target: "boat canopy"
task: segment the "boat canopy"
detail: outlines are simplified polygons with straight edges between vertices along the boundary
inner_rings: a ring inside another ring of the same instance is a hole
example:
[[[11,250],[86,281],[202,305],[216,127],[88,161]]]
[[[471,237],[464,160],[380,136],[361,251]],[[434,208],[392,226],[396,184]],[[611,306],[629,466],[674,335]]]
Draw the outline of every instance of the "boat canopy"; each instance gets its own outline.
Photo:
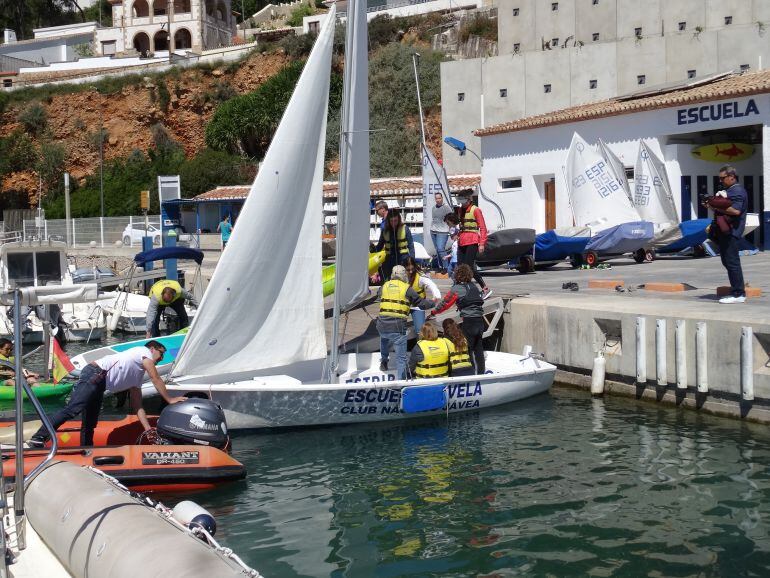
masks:
[[[189,259],[193,260],[200,266],[203,260],[203,252],[198,249],[186,247],[163,247],[137,253],[134,259],[135,263],[140,267],[147,263],[161,260],[177,258],[178,259]]]

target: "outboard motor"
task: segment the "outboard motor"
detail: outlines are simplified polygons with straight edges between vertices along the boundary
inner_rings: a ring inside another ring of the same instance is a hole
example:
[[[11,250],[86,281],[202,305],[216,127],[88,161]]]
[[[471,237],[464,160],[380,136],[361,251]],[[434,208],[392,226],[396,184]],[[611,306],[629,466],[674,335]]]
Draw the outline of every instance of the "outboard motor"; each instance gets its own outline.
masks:
[[[181,402],[169,405],[162,410],[156,425],[158,435],[164,444],[191,444],[206,445],[222,449],[229,447],[229,437],[224,412],[219,405],[208,399],[191,398]]]

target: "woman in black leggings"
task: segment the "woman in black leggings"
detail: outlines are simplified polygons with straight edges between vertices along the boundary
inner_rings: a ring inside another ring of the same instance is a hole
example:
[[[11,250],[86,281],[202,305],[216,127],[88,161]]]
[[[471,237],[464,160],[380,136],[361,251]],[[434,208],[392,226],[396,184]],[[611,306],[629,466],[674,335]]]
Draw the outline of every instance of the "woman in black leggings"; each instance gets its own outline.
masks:
[[[470,266],[466,264],[458,265],[455,275],[455,283],[448,293],[436,307],[432,314],[442,313],[454,305],[458,307],[462,321],[461,327],[468,343],[468,349],[474,361],[476,375],[485,373],[485,362],[482,336],[485,329],[485,323],[483,317],[483,299],[481,290],[473,281],[474,273]]]

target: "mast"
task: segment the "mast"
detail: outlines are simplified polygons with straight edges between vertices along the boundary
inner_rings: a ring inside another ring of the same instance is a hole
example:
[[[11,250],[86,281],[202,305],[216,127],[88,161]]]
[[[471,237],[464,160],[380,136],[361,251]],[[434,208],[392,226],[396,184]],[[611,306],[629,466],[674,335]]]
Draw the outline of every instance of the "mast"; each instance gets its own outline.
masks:
[[[357,23],[356,13],[359,0],[348,0],[347,11],[345,49],[345,59],[343,83],[343,93],[339,148],[340,162],[340,174],[337,204],[337,222],[335,236],[335,287],[333,301],[332,334],[331,338],[330,355],[327,366],[327,374],[325,378],[328,383],[332,383],[339,364],[339,324],[341,312],[341,282],[344,247],[343,237],[346,225],[346,211],[342,210],[346,201],[348,182],[348,166],[350,162],[347,152],[349,148],[347,142],[352,130],[351,119],[353,72],[355,50],[353,45],[355,28]]]

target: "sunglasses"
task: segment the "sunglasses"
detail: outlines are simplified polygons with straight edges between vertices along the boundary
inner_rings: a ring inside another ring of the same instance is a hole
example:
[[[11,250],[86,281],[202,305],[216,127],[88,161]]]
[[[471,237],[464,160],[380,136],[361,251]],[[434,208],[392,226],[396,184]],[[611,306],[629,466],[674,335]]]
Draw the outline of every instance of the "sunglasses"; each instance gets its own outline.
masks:
[[[156,350],[160,355],[158,359],[158,361],[159,361],[163,360],[166,350]]]

